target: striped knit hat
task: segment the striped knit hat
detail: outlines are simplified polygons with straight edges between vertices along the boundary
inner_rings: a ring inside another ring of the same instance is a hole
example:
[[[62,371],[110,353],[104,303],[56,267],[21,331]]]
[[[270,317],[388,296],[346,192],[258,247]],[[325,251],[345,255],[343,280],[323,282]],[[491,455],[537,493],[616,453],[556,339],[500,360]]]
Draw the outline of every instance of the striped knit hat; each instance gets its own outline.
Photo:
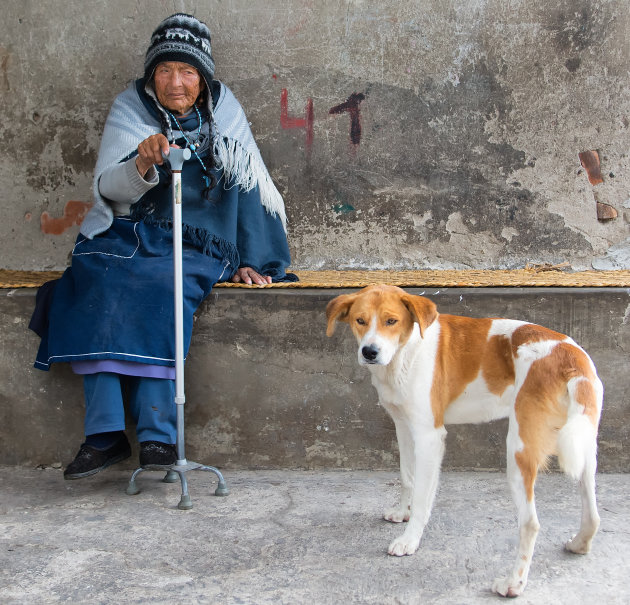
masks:
[[[161,62],[173,61],[186,63],[196,68],[208,84],[213,79],[215,64],[211,54],[211,36],[209,28],[202,22],[190,15],[182,13],[177,13],[167,18],[161,22],[152,34],[151,41],[145,57],[144,72],[145,80],[149,80],[152,76],[156,66]]]

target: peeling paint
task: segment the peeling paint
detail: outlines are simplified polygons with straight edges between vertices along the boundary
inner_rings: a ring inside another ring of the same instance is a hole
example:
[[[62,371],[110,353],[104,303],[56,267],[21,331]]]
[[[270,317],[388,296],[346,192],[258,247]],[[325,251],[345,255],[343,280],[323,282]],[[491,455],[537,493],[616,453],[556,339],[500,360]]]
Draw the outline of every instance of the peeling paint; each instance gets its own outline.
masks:
[[[86,214],[93,204],[79,201],[68,201],[64,208],[63,216],[56,218],[51,217],[48,212],[44,211],[41,216],[41,231],[48,235],[60,235],[73,226],[81,224]]]
[[[610,247],[604,256],[593,260],[592,264],[594,269],[603,270],[626,270],[630,269],[630,236],[624,241]]]
[[[591,151],[580,152],[579,155],[580,162],[586,172],[590,185],[597,185],[603,182],[600,165],[599,155],[597,151]]]

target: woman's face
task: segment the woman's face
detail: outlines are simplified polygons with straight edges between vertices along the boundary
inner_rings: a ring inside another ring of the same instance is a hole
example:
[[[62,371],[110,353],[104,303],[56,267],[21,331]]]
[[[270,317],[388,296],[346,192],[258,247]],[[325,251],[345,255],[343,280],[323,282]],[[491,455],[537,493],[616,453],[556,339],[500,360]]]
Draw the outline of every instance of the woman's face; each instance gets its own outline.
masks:
[[[157,65],[154,74],[154,86],[158,100],[163,107],[178,115],[184,115],[190,111],[204,88],[204,82],[197,69],[185,63],[179,62],[164,62]]]

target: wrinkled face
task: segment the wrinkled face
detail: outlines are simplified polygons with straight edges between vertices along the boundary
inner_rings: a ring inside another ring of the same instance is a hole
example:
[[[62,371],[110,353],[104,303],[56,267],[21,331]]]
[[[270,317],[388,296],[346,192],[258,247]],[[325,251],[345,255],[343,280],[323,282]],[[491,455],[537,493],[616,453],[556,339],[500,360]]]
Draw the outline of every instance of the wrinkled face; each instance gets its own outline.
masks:
[[[358,342],[358,360],[361,365],[388,365],[398,349],[406,343],[412,332],[416,315],[412,299],[425,300],[417,296],[410,296],[400,289],[387,286],[375,286],[362,290],[357,294],[340,296],[330,302],[327,309],[328,321],[328,335],[332,334],[335,320],[343,321],[349,324]],[[426,301],[432,308],[435,314],[433,302]]]
[[[177,115],[184,115],[190,111],[204,88],[205,84],[197,69],[185,63],[179,62],[164,62],[158,64],[154,72],[153,78],[156,95],[161,105]]]

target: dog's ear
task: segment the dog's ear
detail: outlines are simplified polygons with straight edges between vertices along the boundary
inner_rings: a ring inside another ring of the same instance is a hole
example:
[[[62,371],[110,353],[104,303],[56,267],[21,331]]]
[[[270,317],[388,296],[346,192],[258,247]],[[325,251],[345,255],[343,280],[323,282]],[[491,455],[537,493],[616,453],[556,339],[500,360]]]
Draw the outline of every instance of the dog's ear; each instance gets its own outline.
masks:
[[[425,330],[437,319],[438,315],[437,306],[429,299],[421,296],[406,294],[402,297],[402,301],[409,310],[415,320],[419,325],[421,336],[424,337]]]
[[[349,310],[357,296],[356,294],[339,295],[330,301],[326,307],[327,327],[326,333],[328,337],[332,336],[335,330],[336,325],[336,321],[346,321]]]

